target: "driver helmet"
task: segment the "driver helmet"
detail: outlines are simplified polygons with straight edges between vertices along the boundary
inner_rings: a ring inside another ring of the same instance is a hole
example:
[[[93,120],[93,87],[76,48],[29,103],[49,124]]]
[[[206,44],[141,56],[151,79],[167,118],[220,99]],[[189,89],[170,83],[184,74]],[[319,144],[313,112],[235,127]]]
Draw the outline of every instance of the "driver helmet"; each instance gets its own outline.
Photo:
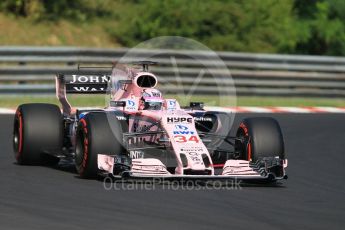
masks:
[[[162,95],[160,91],[156,89],[144,89],[142,93],[141,102],[141,109],[144,110],[161,110],[163,106],[163,102]]]

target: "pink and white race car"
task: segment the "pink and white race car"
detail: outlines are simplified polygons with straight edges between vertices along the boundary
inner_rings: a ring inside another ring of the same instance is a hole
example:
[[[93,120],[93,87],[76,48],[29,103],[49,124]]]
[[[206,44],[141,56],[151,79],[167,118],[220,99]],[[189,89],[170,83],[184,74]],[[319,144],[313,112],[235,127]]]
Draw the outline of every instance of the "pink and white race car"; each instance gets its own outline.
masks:
[[[24,104],[19,106],[15,113],[13,143],[16,160],[20,164],[40,164],[44,163],[57,164],[61,158],[74,163],[80,176],[84,178],[94,178],[100,175],[110,175],[121,178],[193,178],[210,180],[215,179],[235,179],[270,182],[288,178],[285,171],[287,163],[284,153],[284,145],[282,133],[278,121],[268,117],[247,118],[241,122],[235,135],[230,136],[232,114],[204,110],[202,102],[191,102],[189,107],[181,108],[177,100],[164,98],[156,86],[158,82],[157,77],[147,70],[151,62],[144,61],[139,63],[143,68],[138,69],[124,65],[114,68],[111,75],[88,74],[58,75],[56,79],[56,88],[57,96],[62,106],[62,112],[58,106],[50,104]],[[108,105],[103,109],[78,109],[71,106],[66,97],[67,93],[109,93]]]

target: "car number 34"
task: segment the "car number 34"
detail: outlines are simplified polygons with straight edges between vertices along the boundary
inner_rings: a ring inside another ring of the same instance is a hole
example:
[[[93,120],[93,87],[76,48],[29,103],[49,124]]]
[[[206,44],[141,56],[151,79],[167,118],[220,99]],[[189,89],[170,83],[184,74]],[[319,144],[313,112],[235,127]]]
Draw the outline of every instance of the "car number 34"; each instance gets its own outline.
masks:
[[[189,143],[187,142],[199,143],[199,140],[197,136],[193,135],[189,137],[184,135],[175,135],[174,137],[174,141],[178,143]]]

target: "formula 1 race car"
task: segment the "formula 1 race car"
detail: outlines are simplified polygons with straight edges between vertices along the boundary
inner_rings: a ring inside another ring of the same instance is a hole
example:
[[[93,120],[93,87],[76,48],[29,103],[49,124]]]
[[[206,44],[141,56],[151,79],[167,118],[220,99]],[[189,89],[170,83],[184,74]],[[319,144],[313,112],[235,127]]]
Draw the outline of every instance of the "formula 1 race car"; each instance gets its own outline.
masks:
[[[230,126],[231,114],[217,111],[206,111],[202,102],[191,102],[189,107],[182,108],[176,99],[163,98],[162,94],[156,87],[158,81],[156,76],[147,70],[151,62],[144,61],[135,64],[143,67],[139,69],[128,65],[117,65],[109,75],[92,74],[56,75],[56,92],[63,109],[53,104],[24,104],[19,106],[15,114],[13,138],[15,157],[19,164],[56,164],[62,159],[73,162],[81,178],[94,178],[100,175],[111,175],[116,178],[169,178],[236,179],[258,181],[275,181],[288,178],[285,171],[287,163],[284,153],[284,145],[282,133],[278,121],[268,117],[247,118],[241,122],[235,135],[230,136]],[[66,97],[70,93],[88,94],[97,93],[108,93],[110,99],[105,109],[78,109],[71,106]]]

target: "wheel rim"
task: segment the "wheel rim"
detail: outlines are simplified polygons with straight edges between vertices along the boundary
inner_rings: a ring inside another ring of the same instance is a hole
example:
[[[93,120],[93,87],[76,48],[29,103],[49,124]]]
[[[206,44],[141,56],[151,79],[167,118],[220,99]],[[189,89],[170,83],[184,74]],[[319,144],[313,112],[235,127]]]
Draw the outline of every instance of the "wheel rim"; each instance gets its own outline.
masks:
[[[78,134],[76,145],[76,151],[75,155],[76,153],[75,159],[76,165],[79,166],[82,164],[84,155],[84,136],[81,132],[80,134]]]
[[[18,160],[21,154],[23,146],[23,138],[22,140],[23,129],[22,131],[23,126],[22,121],[22,117],[20,112],[17,112],[14,124],[13,142],[13,147],[15,154],[15,158]]]
[[[19,148],[19,137],[20,139],[19,135],[19,132],[18,127],[15,127],[18,125],[15,125],[13,137],[13,147],[16,153],[18,152]]]
[[[237,146],[240,150],[242,156],[240,157],[243,159],[250,161],[252,157],[252,150],[251,141],[249,136],[248,129],[244,123],[241,123],[238,131],[236,136],[243,139],[248,138],[248,141],[240,144],[242,145]]]

